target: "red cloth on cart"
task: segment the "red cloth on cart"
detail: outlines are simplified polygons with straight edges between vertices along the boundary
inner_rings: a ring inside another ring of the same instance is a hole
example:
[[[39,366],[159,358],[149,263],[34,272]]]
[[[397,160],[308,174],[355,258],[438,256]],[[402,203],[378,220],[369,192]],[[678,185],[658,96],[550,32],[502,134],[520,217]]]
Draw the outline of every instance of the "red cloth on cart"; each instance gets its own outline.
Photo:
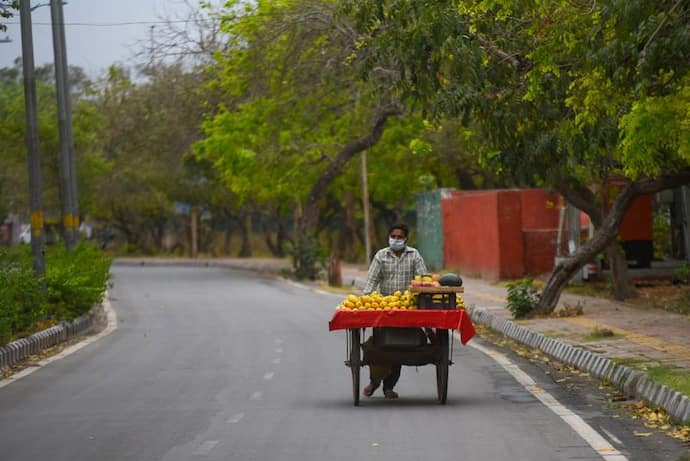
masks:
[[[464,346],[475,334],[475,330],[469,315],[464,309],[445,310],[346,310],[338,309],[329,322],[329,331],[353,328],[378,327],[427,327],[459,330],[461,342]]]

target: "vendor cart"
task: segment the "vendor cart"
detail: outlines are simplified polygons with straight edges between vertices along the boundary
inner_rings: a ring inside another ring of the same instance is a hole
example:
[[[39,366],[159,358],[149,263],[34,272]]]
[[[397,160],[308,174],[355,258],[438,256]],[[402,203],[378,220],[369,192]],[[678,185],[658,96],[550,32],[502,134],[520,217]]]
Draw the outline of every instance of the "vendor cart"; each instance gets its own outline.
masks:
[[[436,369],[436,383],[437,399],[440,404],[445,404],[447,399],[449,366],[452,362],[452,342],[450,332],[456,329],[460,334],[460,340],[463,345],[473,337],[475,332],[471,319],[464,309],[455,309],[455,294],[463,291],[462,287],[411,287],[410,291],[419,293],[420,309],[364,310],[337,310],[329,323],[329,331],[346,329],[346,356],[345,365],[350,368],[352,376],[352,394],[354,406],[359,406],[360,386],[360,367],[367,365],[383,365],[393,363],[399,363],[406,366],[434,365]],[[416,340],[414,332],[423,334],[421,328],[431,328],[434,333],[432,341]],[[367,328],[372,328],[374,341],[362,341]]]

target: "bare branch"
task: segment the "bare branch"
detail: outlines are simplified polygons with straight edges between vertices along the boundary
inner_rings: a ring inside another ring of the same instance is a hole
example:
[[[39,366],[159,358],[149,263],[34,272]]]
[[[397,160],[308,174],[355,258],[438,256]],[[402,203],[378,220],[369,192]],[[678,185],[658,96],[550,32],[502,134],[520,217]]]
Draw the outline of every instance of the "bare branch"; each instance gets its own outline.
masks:
[[[673,12],[684,0],[677,0],[675,4],[671,8],[664,16],[657,27],[651,35],[645,44],[640,54],[640,62],[643,63],[646,59],[647,53],[650,45],[656,37],[657,35],[666,23]]]
[[[524,59],[518,54],[511,54],[497,47],[489,40],[479,35],[475,35],[480,44],[490,52],[502,60],[510,63],[517,72],[527,72],[532,66],[532,64]]]

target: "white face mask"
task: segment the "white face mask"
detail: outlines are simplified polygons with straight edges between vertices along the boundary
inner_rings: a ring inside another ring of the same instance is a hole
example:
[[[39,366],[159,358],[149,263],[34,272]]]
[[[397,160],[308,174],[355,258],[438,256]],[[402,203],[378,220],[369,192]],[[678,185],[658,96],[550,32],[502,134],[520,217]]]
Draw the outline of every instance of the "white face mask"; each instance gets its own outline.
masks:
[[[406,245],[406,239],[404,239],[400,240],[389,237],[389,245],[392,250],[396,251],[400,251],[404,249]]]

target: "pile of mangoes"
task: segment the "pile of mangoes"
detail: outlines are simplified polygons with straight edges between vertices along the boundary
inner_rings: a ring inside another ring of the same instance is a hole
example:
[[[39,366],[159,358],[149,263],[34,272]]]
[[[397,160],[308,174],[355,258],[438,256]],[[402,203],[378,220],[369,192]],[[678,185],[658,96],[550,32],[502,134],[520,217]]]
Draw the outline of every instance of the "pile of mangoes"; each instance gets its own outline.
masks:
[[[338,309],[349,310],[382,310],[401,309],[405,310],[418,309],[418,293],[411,293],[408,289],[403,292],[397,290],[393,295],[385,296],[377,292],[373,292],[368,295],[358,296],[351,294],[339,304]],[[456,308],[461,309],[465,308],[464,301],[460,295],[456,293]],[[431,295],[434,296],[443,296],[441,295]]]
[[[397,291],[391,295],[385,296],[377,292],[373,292],[367,295],[358,296],[351,294],[339,304],[338,308],[348,310],[380,310],[403,309],[417,309],[417,294],[409,292],[409,289],[403,292]]]

